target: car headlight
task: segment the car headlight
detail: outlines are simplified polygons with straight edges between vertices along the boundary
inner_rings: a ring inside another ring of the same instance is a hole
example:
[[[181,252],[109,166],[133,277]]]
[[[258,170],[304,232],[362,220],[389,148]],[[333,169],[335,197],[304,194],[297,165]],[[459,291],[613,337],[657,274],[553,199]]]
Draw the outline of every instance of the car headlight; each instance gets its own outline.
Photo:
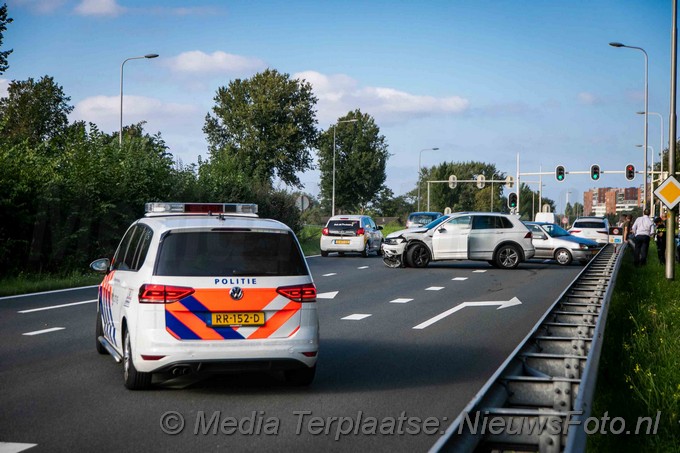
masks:
[[[579,244],[579,248],[581,249],[585,249],[587,250],[589,248],[588,245],[583,244]]]
[[[404,238],[400,237],[395,237],[397,238],[386,238],[384,242],[387,245],[397,245],[403,242],[404,242]]]

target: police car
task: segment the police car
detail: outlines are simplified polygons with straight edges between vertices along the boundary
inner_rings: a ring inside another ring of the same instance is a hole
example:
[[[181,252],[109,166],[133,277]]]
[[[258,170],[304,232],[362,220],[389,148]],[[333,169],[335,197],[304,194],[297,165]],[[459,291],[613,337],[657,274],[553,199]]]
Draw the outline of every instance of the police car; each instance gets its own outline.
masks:
[[[105,258],[94,261],[90,268],[106,274],[99,288],[96,325],[96,347],[100,354],[108,353],[124,365],[124,385],[131,390],[150,387],[153,374],[180,375],[195,372],[219,372],[261,370],[281,371],[286,381],[298,385],[309,385],[314,379],[318,350],[318,318],[316,304],[316,288],[294,232],[283,223],[257,217],[257,205],[228,203],[147,203],[145,217],[134,222],[124,235],[112,260]]]

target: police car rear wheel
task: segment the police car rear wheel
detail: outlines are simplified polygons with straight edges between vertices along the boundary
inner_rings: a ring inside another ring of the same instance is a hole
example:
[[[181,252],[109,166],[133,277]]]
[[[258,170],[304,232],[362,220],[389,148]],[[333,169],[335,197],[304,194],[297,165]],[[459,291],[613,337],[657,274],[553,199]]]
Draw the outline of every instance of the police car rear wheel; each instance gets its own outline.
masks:
[[[98,339],[104,335],[103,330],[103,326],[98,302],[96,325],[95,329],[96,351],[100,354],[107,354],[107,351]]]
[[[313,382],[315,375],[316,369],[316,365],[312,366],[314,367],[309,368],[309,367],[287,370],[284,373],[285,381],[289,384],[297,386],[305,386],[309,385]]]
[[[135,367],[132,358],[132,353],[130,335],[126,328],[125,334],[124,347],[124,356],[123,360],[124,368],[124,381],[125,387],[131,390],[140,390],[148,388],[151,383],[151,373],[138,372]]]

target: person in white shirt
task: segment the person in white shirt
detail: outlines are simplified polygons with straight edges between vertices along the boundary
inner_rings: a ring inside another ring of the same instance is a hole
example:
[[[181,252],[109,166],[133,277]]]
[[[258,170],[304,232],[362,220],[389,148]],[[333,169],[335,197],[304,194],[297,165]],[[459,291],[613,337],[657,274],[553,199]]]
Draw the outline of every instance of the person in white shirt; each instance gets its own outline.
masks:
[[[643,216],[636,219],[631,229],[635,237],[634,260],[634,265],[646,265],[646,262],[650,239],[654,233],[655,227],[654,223],[649,216],[650,212],[649,207],[643,210]]]

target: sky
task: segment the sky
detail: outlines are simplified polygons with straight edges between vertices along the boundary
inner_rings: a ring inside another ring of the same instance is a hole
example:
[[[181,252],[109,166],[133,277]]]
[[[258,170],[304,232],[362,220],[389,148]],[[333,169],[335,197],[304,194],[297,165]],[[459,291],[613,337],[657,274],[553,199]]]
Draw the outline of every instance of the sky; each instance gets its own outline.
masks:
[[[543,195],[554,200],[560,213],[567,200],[583,202],[583,191],[598,187],[628,187],[642,185],[641,175],[628,182],[622,174],[627,163],[643,168],[644,119],[645,77],[645,57],[639,49],[609,47],[610,41],[643,48],[648,55],[648,103],[650,111],[648,127],[649,162],[668,143],[672,9],[671,0],[434,0],[428,1],[322,0],[236,1],[198,0],[5,0],[12,22],[3,36],[2,50],[13,49],[7,71],[0,75],[0,96],[5,96],[9,81],[52,76],[75,106],[70,119],[94,123],[105,132],[119,132],[121,65],[126,59],[156,53],[159,58],[130,60],[123,66],[123,124],[146,121],[145,132],[160,133],[175,158],[188,165],[209,154],[202,128],[218,88],[270,68],[310,82],[317,98],[317,126],[324,131],[349,111],[358,109],[374,118],[389,148],[386,184],[399,196],[416,187],[419,159],[426,168],[445,162],[480,161],[494,164],[499,171],[515,176],[519,170],[521,179],[537,191],[540,177],[523,173],[549,173],[542,177]],[[585,174],[567,174],[564,183],[555,181],[554,168],[563,164],[568,172],[587,171],[597,163],[604,173],[598,183]],[[318,195],[319,173],[311,170],[299,176],[307,192]],[[472,175],[455,175],[462,180]]]

